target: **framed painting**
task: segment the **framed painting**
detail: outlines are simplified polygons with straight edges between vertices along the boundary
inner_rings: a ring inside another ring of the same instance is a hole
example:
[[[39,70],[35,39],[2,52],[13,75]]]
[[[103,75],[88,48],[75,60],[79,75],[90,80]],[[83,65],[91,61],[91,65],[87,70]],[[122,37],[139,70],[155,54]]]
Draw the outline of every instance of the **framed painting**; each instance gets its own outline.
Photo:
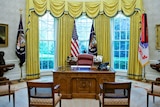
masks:
[[[7,47],[8,45],[8,24],[0,24],[0,47]]]
[[[160,50],[160,25],[156,25],[156,49],[159,50]]]

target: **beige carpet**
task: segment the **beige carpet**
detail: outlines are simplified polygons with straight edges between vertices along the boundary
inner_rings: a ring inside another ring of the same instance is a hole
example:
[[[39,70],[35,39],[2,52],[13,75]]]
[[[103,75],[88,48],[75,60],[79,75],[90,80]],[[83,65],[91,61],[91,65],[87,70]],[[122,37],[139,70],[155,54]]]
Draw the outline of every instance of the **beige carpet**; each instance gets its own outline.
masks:
[[[147,92],[146,90],[150,88],[150,84],[148,83],[137,81],[120,78],[117,78],[116,81],[121,82],[131,81],[132,82],[131,99],[131,107],[146,107],[146,96]],[[16,89],[15,100],[16,98],[16,107],[28,107],[28,99],[26,82],[21,82],[19,83],[14,83],[12,86],[12,88]],[[92,99],[63,99],[62,102],[62,107],[99,107],[99,105],[98,100]],[[13,107],[12,101],[12,99],[10,103],[8,100],[8,97],[0,97],[0,107]],[[155,103],[153,103],[152,98],[148,99],[150,100],[149,104],[150,106],[148,107],[160,107],[160,99],[158,96]],[[48,79],[44,78],[40,80],[48,81]],[[59,105],[55,106],[58,107],[59,107]]]

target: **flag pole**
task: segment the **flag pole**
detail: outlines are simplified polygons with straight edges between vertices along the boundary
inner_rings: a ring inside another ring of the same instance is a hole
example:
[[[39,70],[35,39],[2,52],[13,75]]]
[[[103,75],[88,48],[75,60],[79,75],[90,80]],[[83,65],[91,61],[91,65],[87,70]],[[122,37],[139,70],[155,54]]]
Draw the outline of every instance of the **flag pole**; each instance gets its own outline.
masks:
[[[143,76],[143,80],[141,81],[146,82],[146,76],[145,71],[145,67],[144,65]]]
[[[23,79],[22,66],[20,66],[21,73],[20,78],[19,82],[20,81],[21,82],[25,81]],[[19,10],[20,12],[20,16],[22,13],[23,9],[20,8]]]
[[[20,67],[21,72],[21,76],[19,81],[21,82],[25,81],[23,79],[22,67]]]

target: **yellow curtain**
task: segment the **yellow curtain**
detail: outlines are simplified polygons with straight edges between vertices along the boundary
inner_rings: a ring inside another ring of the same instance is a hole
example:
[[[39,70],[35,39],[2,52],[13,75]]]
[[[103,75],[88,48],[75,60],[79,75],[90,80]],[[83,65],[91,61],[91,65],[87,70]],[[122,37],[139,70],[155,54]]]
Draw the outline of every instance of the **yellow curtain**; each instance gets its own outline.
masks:
[[[134,13],[136,6],[136,1],[138,0],[122,0],[122,6],[121,6],[124,13],[124,14],[129,16],[130,15],[133,13]]]
[[[110,54],[111,52],[110,46],[111,47],[110,43],[111,45],[110,40],[111,40],[110,37],[111,37],[110,32],[110,18],[105,16],[106,15],[102,14],[98,16],[95,20],[95,30],[97,42],[97,46],[98,52],[97,52],[98,54],[103,56],[103,62],[109,62],[111,61],[110,57],[111,59],[111,54]]]
[[[59,32],[58,36],[59,34],[58,39],[58,61],[57,59],[58,63],[58,66],[66,66],[67,64],[66,60],[68,55],[69,56],[70,56],[70,52],[71,44],[70,45],[71,41],[72,33],[73,29],[74,19],[69,16],[69,15],[66,14],[64,15],[63,16],[59,18],[59,31],[57,32]]]
[[[30,21],[31,22],[27,23],[29,27],[28,31],[27,32],[26,39],[27,37],[27,57],[26,72],[26,78],[29,79],[39,78],[40,76],[39,61],[39,43],[38,28],[38,16],[34,13],[36,12],[31,12],[29,16],[30,20]]]
[[[86,2],[85,5],[85,11],[90,18],[93,18],[99,15],[100,9],[100,2]]]
[[[81,2],[69,2],[68,4],[68,8],[69,12],[68,10],[69,15],[71,15],[73,17],[78,17],[82,14],[83,10],[83,3]]]
[[[65,0],[64,1],[58,0],[27,0],[26,3],[26,28],[28,29],[27,34],[27,59],[26,63],[27,71],[27,79],[38,78],[39,76],[40,71],[39,66],[39,58],[38,43],[39,45],[38,39],[39,41],[38,34],[38,15],[43,15],[47,10],[50,11],[53,16],[58,18],[59,20],[59,24],[58,29],[59,27],[58,36],[58,42],[57,46],[58,51],[57,56],[58,66],[65,66],[66,64],[66,59],[69,54],[70,56],[70,43],[72,34],[74,17],[75,18],[79,17],[84,11],[90,18],[95,18],[95,24],[96,36],[98,44],[98,54],[102,54],[103,56],[103,61],[111,61],[110,56],[111,58],[110,51],[111,44],[110,41],[110,18],[115,16],[118,12],[118,11],[122,11],[124,14],[128,16],[133,15],[131,18],[131,40],[129,62],[129,69],[128,74],[130,78],[140,79],[141,77],[141,68],[139,65],[137,57],[138,50],[137,50],[139,36],[136,25],[140,22],[138,22],[135,17],[139,17],[138,13],[134,14],[136,10],[142,10],[142,0],[103,0],[99,1],[99,0],[91,2],[81,2],[77,2],[70,0],[71,1]],[[137,41],[134,40],[136,37]]]
[[[87,12],[86,13],[90,18],[94,18],[98,16],[101,12],[104,12],[107,16],[114,17],[117,12],[122,10],[125,15],[132,15],[136,8],[137,9],[142,9],[142,0],[104,0],[98,1],[100,0],[95,1],[85,2],[86,1],[80,2],[72,0],[63,0],[65,1],[58,0],[60,1],[54,0],[29,0],[27,1],[28,5],[28,9],[33,10],[39,15],[43,15],[46,11],[47,10],[51,11],[51,12],[55,17],[59,17],[63,15],[61,14],[68,13],[73,17],[75,18],[80,16],[83,12]]]
[[[51,14],[54,14],[52,15],[58,17],[62,16],[65,10],[65,2],[61,1],[55,1],[51,0],[50,5]]]
[[[117,0],[108,0],[103,3],[103,7],[106,7],[104,8],[104,12],[107,16],[111,17],[115,16],[118,12],[119,8],[119,1]]]
[[[129,57],[129,62],[128,73],[128,77],[131,79],[141,80],[142,78],[142,68],[138,60],[138,48],[140,36],[140,28],[141,16],[140,12],[136,12],[135,14],[130,17],[130,47],[129,54],[130,52]]]

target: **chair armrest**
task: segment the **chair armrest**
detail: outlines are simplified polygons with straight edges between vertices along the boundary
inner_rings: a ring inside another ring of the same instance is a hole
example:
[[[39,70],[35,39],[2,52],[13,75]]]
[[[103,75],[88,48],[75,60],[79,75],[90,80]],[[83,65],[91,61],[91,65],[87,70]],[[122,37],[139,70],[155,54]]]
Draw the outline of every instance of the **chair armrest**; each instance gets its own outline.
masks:
[[[0,81],[0,85],[9,84],[10,86],[11,83],[9,79],[5,79],[5,80]]]
[[[157,86],[159,85],[160,87],[160,81],[152,81],[151,84],[152,84],[151,87],[151,93],[153,93],[154,85],[158,85]]]
[[[5,72],[9,70],[12,70],[15,66],[15,64],[7,64],[5,65],[0,65],[0,69],[1,69]]]
[[[8,70],[12,70],[15,66],[15,64],[9,64],[7,65],[0,65],[0,76],[3,77],[5,71],[6,73]]]
[[[14,64],[7,64],[5,65],[0,65],[0,69],[1,68],[13,67],[16,65]]]
[[[100,90],[103,90],[103,84],[99,84]]]
[[[60,85],[58,84],[54,86],[55,93],[56,92],[57,92],[59,97],[60,95]]]
[[[152,81],[152,85],[160,85],[160,81]]]
[[[103,84],[99,84],[100,90],[100,96],[102,92],[103,94]]]
[[[54,90],[56,90],[60,88],[60,85],[59,84],[54,86]]]
[[[0,81],[6,80],[8,78],[4,77],[0,77]]]

